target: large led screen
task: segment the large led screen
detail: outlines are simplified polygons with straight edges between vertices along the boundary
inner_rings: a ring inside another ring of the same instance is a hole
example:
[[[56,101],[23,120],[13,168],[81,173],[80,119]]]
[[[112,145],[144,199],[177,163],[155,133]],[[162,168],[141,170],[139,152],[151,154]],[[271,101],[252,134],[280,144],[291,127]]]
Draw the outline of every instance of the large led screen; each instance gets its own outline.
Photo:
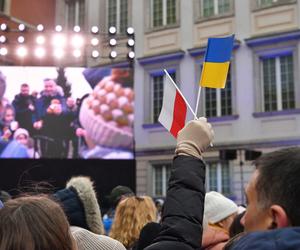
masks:
[[[45,67],[17,67],[2,66],[0,72],[0,158],[81,158],[88,159],[92,158],[111,159],[133,159],[134,151],[133,127],[134,115],[133,69],[117,68],[67,68]]]

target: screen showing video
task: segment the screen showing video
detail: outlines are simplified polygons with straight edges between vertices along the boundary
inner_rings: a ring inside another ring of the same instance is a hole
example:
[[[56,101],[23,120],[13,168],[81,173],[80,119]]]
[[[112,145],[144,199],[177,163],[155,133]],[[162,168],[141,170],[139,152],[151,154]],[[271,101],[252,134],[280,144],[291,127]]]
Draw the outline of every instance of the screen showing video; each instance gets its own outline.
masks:
[[[67,68],[45,67],[30,67],[2,66],[0,70],[0,158],[27,158],[90,159],[134,159],[133,123],[134,115],[133,70],[128,68]]]

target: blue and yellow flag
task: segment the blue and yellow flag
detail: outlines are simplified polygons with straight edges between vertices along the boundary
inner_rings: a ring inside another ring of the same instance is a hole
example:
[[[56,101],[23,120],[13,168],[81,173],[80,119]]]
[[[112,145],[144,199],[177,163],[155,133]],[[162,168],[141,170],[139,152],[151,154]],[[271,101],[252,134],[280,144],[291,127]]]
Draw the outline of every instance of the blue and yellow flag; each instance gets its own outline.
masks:
[[[202,75],[201,77],[200,84],[202,87],[215,88],[225,88],[226,81],[233,47],[234,43],[234,35],[230,36],[221,38],[209,38],[205,58],[203,65]]]

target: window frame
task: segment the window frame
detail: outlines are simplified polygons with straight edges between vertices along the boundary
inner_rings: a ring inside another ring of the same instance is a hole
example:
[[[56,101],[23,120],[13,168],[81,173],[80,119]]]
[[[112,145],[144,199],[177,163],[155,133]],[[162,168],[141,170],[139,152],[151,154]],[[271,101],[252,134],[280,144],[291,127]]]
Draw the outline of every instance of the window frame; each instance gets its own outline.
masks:
[[[273,4],[264,6],[260,6],[259,1],[262,1],[260,0],[255,0],[254,2],[253,0],[252,6],[252,10],[255,11],[267,9],[275,7],[289,4],[293,4],[297,2],[297,0],[277,0],[277,2],[273,2]]]
[[[0,10],[3,14],[5,12],[6,8],[6,0],[0,0]]]
[[[260,60],[261,74],[260,81],[262,97],[262,104],[261,106],[262,112],[276,112],[285,110],[289,110],[287,109],[283,109],[282,85],[281,78],[281,65],[280,61],[281,57],[286,56],[292,56],[293,62],[293,80],[294,80],[293,84],[294,89],[294,93],[295,95],[295,79],[294,74],[295,76],[294,60],[294,56],[292,52],[287,52],[286,54],[276,55],[271,55],[267,57],[261,57]],[[266,111],[265,108],[265,103],[264,82],[263,61],[266,59],[275,59],[275,73],[276,93],[276,102],[277,106],[276,110],[270,110]],[[294,96],[294,101],[296,101],[296,97]],[[292,109],[296,109],[296,106],[295,108]]]
[[[86,1],[84,0],[71,0],[73,1],[68,0],[64,3],[66,3],[65,18],[65,27],[67,27],[69,29],[73,29],[73,27],[78,25],[79,26],[82,28],[84,28],[86,24]],[[69,27],[69,15],[70,5],[73,4],[74,4],[75,9],[74,18],[75,16],[74,25],[71,27]],[[80,23],[80,2],[83,2],[84,8],[83,12],[84,15],[83,20],[81,25]]]
[[[160,71],[155,71],[150,73],[150,110],[150,123],[153,124],[157,124],[158,122],[159,121],[154,121],[154,84],[153,77],[162,76],[163,78],[163,82],[162,91],[164,88],[165,79],[165,75],[164,71],[158,70]],[[169,68],[168,71],[171,76],[174,72],[176,77],[175,79],[177,86],[180,87],[180,86],[177,82],[177,78],[178,78],[176,69],[173,68]],[[163,99],[163,96],[162,97]]]
[[[148,31],[153,32],[151,31],[163,30],[167,28],[173,28],[179,26],[180,22],[180,0],[175,0],[175,5],[176,11],[175,9],[176,17],[176,22],[173,24],[167,24],[167,1],[169,0],[161,0],[163,3],[162,11],[163,15],[162,17],[163,19],[163,24],[160,26],[154,27],[153,22],[154,22],[153,15],[153,1],[155,0],[148,0],[148,2],[147,6],[149,10],[150,11],[146,11],[149,13],[148,23],[147,27]]]
[[[120,19],[121,21],[121,11],[120,13],[121,7],[121,1],[123,0],[116,0],[116,24],[115,26],[117,30],[117,33],[122,34],[126,34],[126,30],[125,29],[122,33],[120,30],[121,24]],[[127,0],[127,27],[131,26],[130,25],[130,8],[131,4],[130,0]],[[105,13],[107,13],[106,17],[107,29],[108,30],[110,26],[109,21],[109,0],[107,0],[106,4],[107,8],[106,7],[107,12]]]
[[[228,0],[230,1],[229,4],[230,4],[228,13],[219,14],[219,0],[213,0],[214,2],[214,14],[210,16],[205,17],[203,13],[204,13],[203,2],[205,0],[194,0],[197,2],[195,2],[196,20],[194,21],[200,21],[217,19],[227,17],[234,16],[235,6],[235,0]]]
[[[151,181],[152,185],[152,196],[157,197],[165,197],[167,193],[168,183],[167,173],[168,171],[167,169],[168,167],[170,172],[172,168],[172,162],[168,161],[164,162],[155,162],[151,163],[152,173]],[[156,191],[156,172],[158,167],[161,167],[162,169],[162,185],[161,190],[162,188],[162,194],[157,194]]]
[[[230,161],[209,161],[211,162],[207,162],[206,173],[206,192],[212,191],[216,191],[225,195],[225,196],[229,196],[232,195],[233,191],[232,182],[232,171],[233,171],[231,166]],[[210,177],[211,165],[212,165],[215,164],[217,165],[217,171],[216,175],[217,179],[217,190],[212,190],[210,187]],[[229,193],[224,193],[223,190],[223,184],[222,186],[223,178],[223,174],[222,176],[223,165],[221,164],[226,164],[228,167],[228,175],[229,181],[228,179],[229,187]]]

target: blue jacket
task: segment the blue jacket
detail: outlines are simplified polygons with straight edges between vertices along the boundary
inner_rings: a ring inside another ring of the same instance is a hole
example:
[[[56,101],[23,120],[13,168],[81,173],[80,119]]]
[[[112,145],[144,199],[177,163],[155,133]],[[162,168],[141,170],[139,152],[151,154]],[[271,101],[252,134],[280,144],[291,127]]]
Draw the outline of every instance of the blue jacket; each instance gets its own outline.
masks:
[[[254,250],[252,249],[259,250],[300,250],[300,227],[289,227],[291,228],[286,228],[261,232],[250,233],[244,236],[238,240],[234,243],[233,243],[231,247],[225,247],[226,250]]]

